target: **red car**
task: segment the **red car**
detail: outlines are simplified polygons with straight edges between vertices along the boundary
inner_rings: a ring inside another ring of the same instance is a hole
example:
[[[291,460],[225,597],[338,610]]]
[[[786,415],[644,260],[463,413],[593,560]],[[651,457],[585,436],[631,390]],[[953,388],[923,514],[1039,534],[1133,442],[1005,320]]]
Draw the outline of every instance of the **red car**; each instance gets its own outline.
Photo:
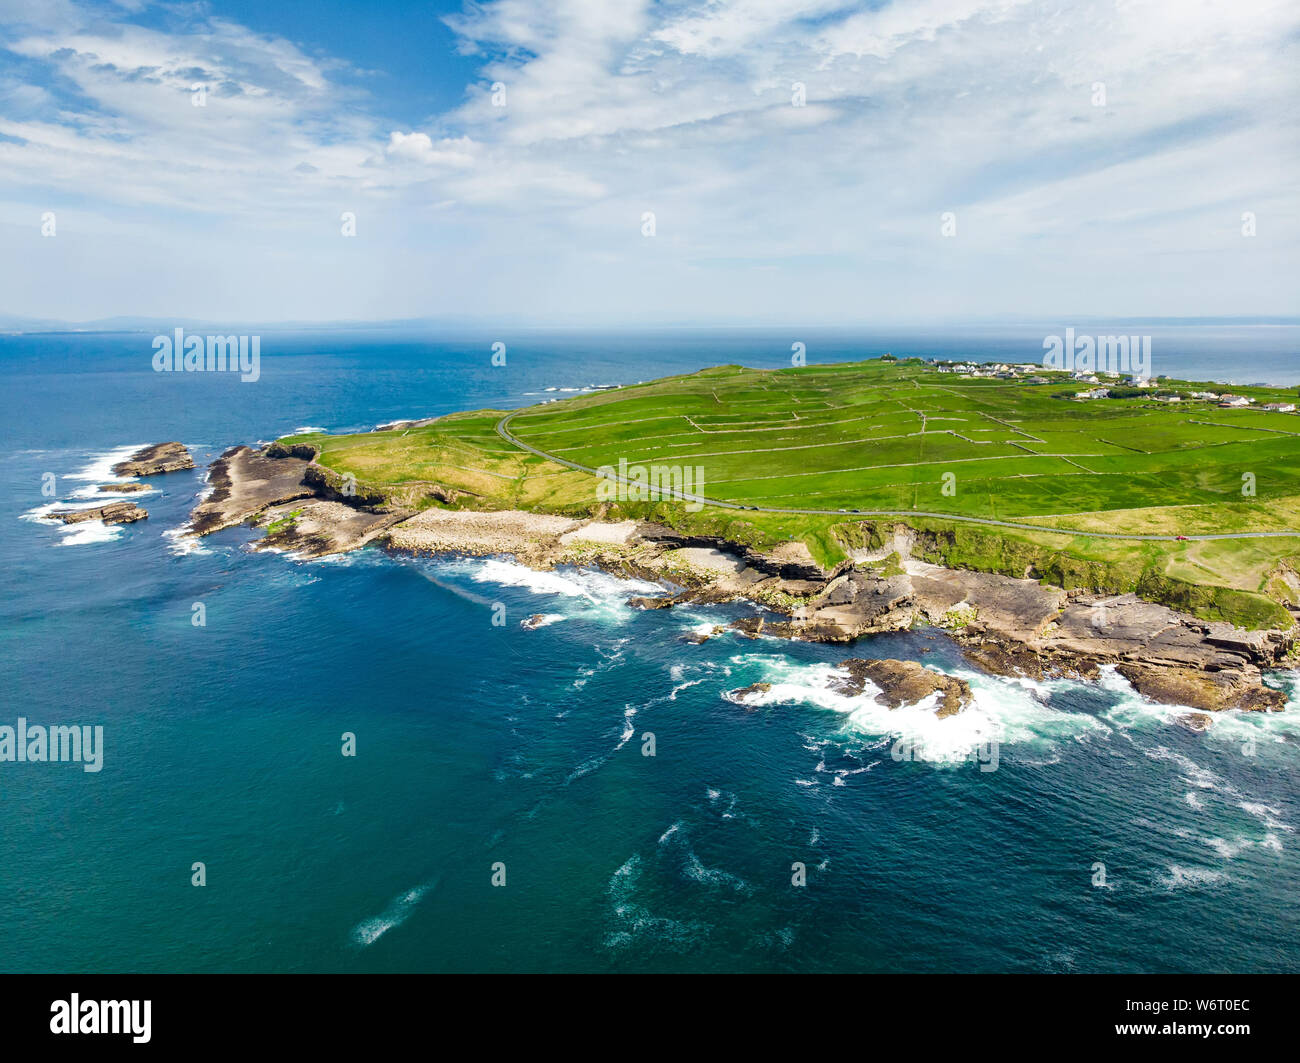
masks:
[[[1179,535],[1175,537],[1177,541],[1188,541],[1188,537],[1184,535]]]

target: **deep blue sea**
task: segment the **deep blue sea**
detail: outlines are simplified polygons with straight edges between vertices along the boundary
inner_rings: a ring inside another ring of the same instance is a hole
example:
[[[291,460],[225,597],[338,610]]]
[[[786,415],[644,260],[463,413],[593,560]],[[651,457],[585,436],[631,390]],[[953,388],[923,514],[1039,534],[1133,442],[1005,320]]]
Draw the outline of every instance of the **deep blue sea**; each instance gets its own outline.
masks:
[[[748,605],[635,612],[623,603],[646,587],[588,570],[536,574],[505,559],[402,559],[375,549],[313,564],[246,550],[249,530],[229,530],[184,553],[171,536],[203,489],[204,468],[153,478],[146,521],[109,531],[42,524],[42,507],[81,500],[117,457],[149,442],[182,439],[202,466],[227,447],[308,427],[340,431],[469,408],[522,406],[566,388],[643,380],[722,363],[788,366],[791,342],[805,342],[810,364],[896,353],[982,359],[1041,359],[1042,327],[886,334],[731,332],[441,334],[411,331],[262,333],[261,379],[151,371],[151,334],[0,336],[7,413],[0,438],[1,723],[103,725],[103,766],[0,763],[0,971],[1300,971],[1300,691],[1294,674],[1276,677],[1293,697],[1284,714],[1222,715],[1207,735],[1191,734],[1119,681],[1032,683],[980,676],[940,632],[917,631],[836,647],[724,636],[694,647],[681,635],[750,612]],[[1300,328],[1138,328],[1155,336],[1155,373],[1240,382],[1300,383]],[[830,668],[848,655],[910,657],[970,679],[977,704],[949,721],[830,693]],[[774,684],[763,705],[744,707],[722,695],[760,680]],[[996,739],[996,771],[971,755]],[[507,344],[506,366],[489,365],[493,341]],[[518,622],[539,612],[554,621],[527,631]],[[925,756],[894,760],[900,738]],[[356,735],[356,757],[341,756],[343,733]]]

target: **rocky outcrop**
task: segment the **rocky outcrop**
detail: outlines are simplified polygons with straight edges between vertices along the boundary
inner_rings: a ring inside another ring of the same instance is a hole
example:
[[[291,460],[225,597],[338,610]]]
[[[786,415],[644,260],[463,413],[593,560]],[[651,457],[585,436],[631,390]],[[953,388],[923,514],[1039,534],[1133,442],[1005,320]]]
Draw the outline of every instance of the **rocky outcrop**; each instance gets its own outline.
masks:
[[[342,476],[321,466],[308,463],[303,470],[302,481],[316,496],[348,505],[379,509],[385,507],[387,496],[377,488],[362,485],[349,476]]]
[[[626,604],[633,608],[644,609],[663,609],[684,604],[719,604],[732,601],[743,596],[733,588],[705,583],[700,586],[694,587],[667,596],[634,596],[628,599]],[[635,578],[648,579],[660,578],[661,574],[649,568],[642,568]]]
[[[957,637],[969,661],[988,674],[1009,677],[1023,676],[1037,680],[1052,678],[1068,678],[1097,679],[1100,674],[1100,664],[1096,659],[1060,651],[1045,642],[1033,647],[1012,642],[986,641],[983,635],[958,632]]]
[[[950,569],[910,559],[905,564],[908,578],[926,621],[944,627],[992,636],[1014,643],[1028,643],[1039,637],[1058,614],[1067,597],[1065,590],[1041,584],[1035,580],[964,570]]]
[[[937,692],[939,696],[935,712],[936,716],[943,718],[957,714],[972,700],[972,692],[967,681],[932,670],[917,662],[890,659],[876,660],[850,658],[837,666],[849,674],[835,682],[833,689],[847,696],[862,695],[868,681],[878,688],[874,700],[893,709],[906,705],[914,705]]]
[[[117,483],[98,485],[98,491],[106,493],[133,493],[151,490],[148,485],[136,482],[124,482],[122,483]]]
[[[745,566],[765,576],[776,577],[784,580],[811,581],[820,585],[826,578],[826,573],[811,561],[789,560],[756,551],[747,546],[716,536],[685,534],[663,525],[642,522],[637,528],[637,535],[644,541],[675,549],[691,548],[712,550],[733,556]]]
[[[309,462],[295,457],[272,458],[264,452],[243,445],[229,449],[210,466],[208,482],[212,492],[191,512],[190,534],[201,536],[243,523],[273,505],[311,496],[314,490],[302,481]]]
[[[1223,623],[1205,622],[1129,594],[1109,596],[1065,591],[1032,580],[939,567],[909,559],[903,574],[886,576],[855,570],[836,576],[806,605],[793,609],[789,621],[768,624],[765,633],[819,641],[848,642],[864,635],[904,629],[918,623],[945,626],[965,649],[970,662],[990,673],[1007,676],[1097,678],[1103,665],[1115,664],[1141,694],[1153,700],[1211,711],[1227,708],[1281,709],[1285,696],[1263,685],[1260,668],[1278,664],[1294,645],[1294,634],[1279,632],[1247,632]]]
[[[49,518],[60,520],[66,524],[74,524],[92,521],[101,521],[106,524],[118,524],[129,523],[148,518],[148,512],[133,502],[115,502],[101,507],[51,512]]]
[[[1247,662],[1248,656],[1226,649],[1207,636],[1218,627],[1130,595],[1106,596],[1082,594],[1072,596],[1040,639],[1057,652],[1109,661],[1132,657],[1156,663],[1203,668],[1231,667]]]
[[[276,549],[290,552],[300,557],[317,557],[346,552],[361,547],[397,523],[411,516],[411,512],[404,510],[377,512],[348,506],[336,501],[316,499],[277,504],[264,511],[261,521],[267,529],[267,534],[255,545],[255,549]]]
[[[1210,711],[1234,708],[1246,710],[1279,710],[1285,706],[1285,695],[1262,684],[1261,666],[1279,663],[1292,646],[1294,636],[1283,632],[1246,632],[1222,623],[1205,622],[1129,595],[1071,594],[1058,615],[1035,636],[1019,642],[1005,630],[992,640],[984,627],[956,632],[972,662],[995,674],[1043,677],[1061,675],[1096,678],[1102,665],[1110,664],[1144,696],[1154,701]]]
[[[316,460],[320,452],[318,447],[308,444],[284,444],[277,441],[264,447],[264,452],[267,457],[276,458],[294,457],[310,463]]]
[[[906,574],[882,578],[855,569],[831,580],[807,605],[794,609],[790,627],[804,637],[825,641],[849,642],[863,635],[905,629],[912,625],[916,617],[914,590]]]
[[[1144,696],[1154,701],[1209,711],[1233,708],[1250,711],[1283,711],[1287,699],[1282,692],[1262,685],[1259,669],[1249,667],[1232,670],[1208,671],[1135,662],[1123,662],[1115,668]]]
[[[772,684],[765,682],[758,682],[746,687],[728,691],[722,695],[723,699],[746,707],[748,711],[753,711],[757,697],[770,691]]]
[[[128,459],[113,466],[113,474],[120,477],[148,476],[175,471],[181,471],[195,468],[193,460],[186,447],[181,442],[163,442],[143,448]]]
[[[650,610],[664,609],[669,608],[687,599],[687,595],[670,595],[657,597],[645,596],[634,596],[629,598],[626,603],[631,608]]]

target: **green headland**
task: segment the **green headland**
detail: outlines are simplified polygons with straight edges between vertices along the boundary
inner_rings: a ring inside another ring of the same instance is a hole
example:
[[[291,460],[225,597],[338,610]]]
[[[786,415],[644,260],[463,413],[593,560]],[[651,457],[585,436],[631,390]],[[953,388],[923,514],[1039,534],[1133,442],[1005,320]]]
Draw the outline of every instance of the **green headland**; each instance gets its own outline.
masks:
[[[279,440],[280,448],[313,449],[327,476],[352,481],[359,499],[409,508],[516,509],[564,515],[644,519],[762,549],[801,540],[825,568],[857,549],[882,546],[901,523],[918,531],[918,556],[945,566],[1036,578],[1070,589],[1137,594],[1192,614],[1252,628],[1292,626],[1287,606],[1300,606],[1300,417],[1284,408],[1297,400],[1294,388],[1234,387],[1160,378],[1148,387],[1126,386],[1115,377],[1085,382],[1035,366],[979,367],[982,376],[915,359],[886,359],[769,371],[729,365],[523,408],[462,413],[355,435],[296,435]],[[641,498],[597,473],[651,467],[686,471],[689,497]]]

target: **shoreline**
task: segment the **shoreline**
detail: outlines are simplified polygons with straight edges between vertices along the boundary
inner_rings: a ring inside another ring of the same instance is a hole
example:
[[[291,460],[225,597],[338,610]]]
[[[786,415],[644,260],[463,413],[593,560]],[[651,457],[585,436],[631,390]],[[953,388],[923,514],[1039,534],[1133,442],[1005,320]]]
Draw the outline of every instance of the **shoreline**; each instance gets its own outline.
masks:
[[[947,631],[975,669],[998,676],[1095,678],[1111,664],[1139,693],[1153,701],[1202,713],[1230,709],[1282,711],[1286,696],[1262,682],[1265,671],[1284,668],[1296,649],[1295,631],[1248,631],[1221,621],[1207,621],[1127,594],[1109,595],[1067,590],[1030,579],[934,565],[911,555],[917,532],[900,521],[881,550],[859,550],[829,571],[816,564],[804,543],[790,541],[764,552],[716,536],[698,535],[635,519],[607,520],[603,506],[593,516],[577,518],[519,510],[405,509],[380,498],[348,493],[348,483],[315,462],[311,448],[272,446],[261,450],[233,446],[211,465],[212,492],[195,507],[181,537],[197,538],[225,528],[251,523],[265,532],[252,549],[276,549],[305,559],[347,553],[373,543],[406,555],[507,556],[542,572],[560,565],[592,566],[616,575],[659,583],[670,593],[659,598],[629,596],[628,605],[643,609],[746,600],[781,618],[742,618],[691,640],[704,641],[721,631],[849,645],[873,634],[930,626]]]

